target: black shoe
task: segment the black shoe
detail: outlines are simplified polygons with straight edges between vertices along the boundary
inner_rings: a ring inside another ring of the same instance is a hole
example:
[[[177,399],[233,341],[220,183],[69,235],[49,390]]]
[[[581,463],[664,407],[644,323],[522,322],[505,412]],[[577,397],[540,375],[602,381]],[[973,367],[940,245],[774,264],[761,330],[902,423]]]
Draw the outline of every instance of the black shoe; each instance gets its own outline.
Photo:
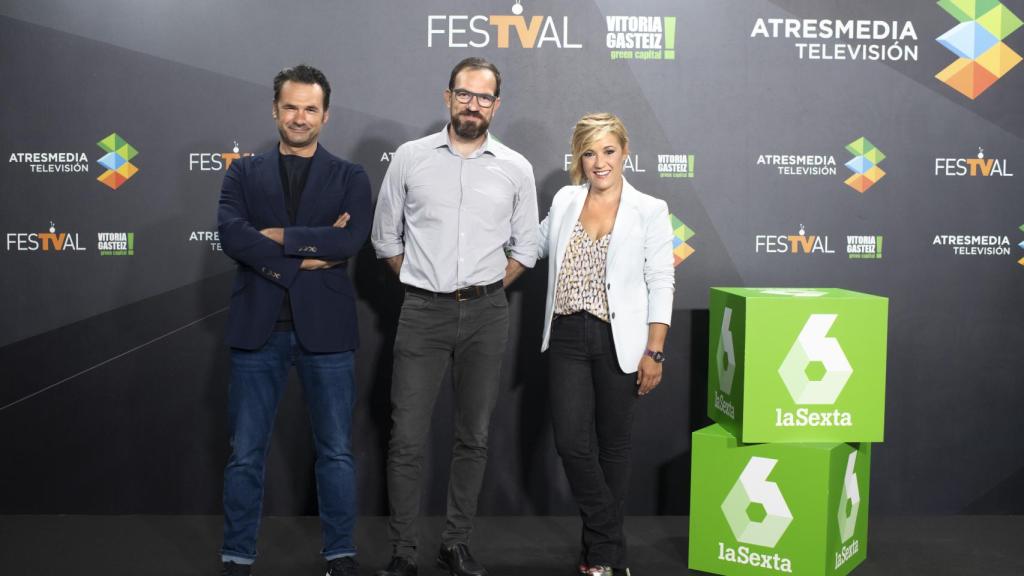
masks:
[[[437,561],[439,566],[448,570],[451,576],[487,576],[487,570],[474,560],[468,549],[467,545],[463,543],[457,543],[450,547],[443,546],[442,544]]]
[[[378,571],[375,576],[417,576],[418,570],[415,562],[405,557],[395,556],[391,560],[387,567],[383,570]]]
[[[342,556],[328,561],[326,576],[358,576],[359,565],[354,556]]]
[[[241,564],[233,562],[223,562],[221,576],[251,576],[251,565]]]

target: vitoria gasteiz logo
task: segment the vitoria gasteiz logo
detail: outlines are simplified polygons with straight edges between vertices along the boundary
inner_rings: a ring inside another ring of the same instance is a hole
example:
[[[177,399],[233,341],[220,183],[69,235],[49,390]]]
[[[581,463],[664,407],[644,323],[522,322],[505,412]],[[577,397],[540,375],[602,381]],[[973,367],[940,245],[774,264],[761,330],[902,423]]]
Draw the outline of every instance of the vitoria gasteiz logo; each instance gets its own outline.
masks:
[[[998,0],[940,0],[937,4],[960,22],[936,40],[959,58],[937,74],[936,78],[973,100],[990,87],[1021,61],[1021,57],[1002,41],[1022,25],[1022,21]]]
[[[138,155],[138,151],[116,133],[111,133],[96,144],[107,153],[97,161],[107,170],[96,179],[112,189],[117,189],[139,171],[130,161]]]
[[[861,193],[865,192],[885,176],[885,172],[877,165],[885,159],[885,154],[871,143],[868,139],[861,137],[849,144],[844,148],[855,156],[844,165],[855,173],[845,180],[845,184]]]
[[[674,267],[676,267],[694,253],[695,249],[686,242],[696,234],[693,230],[673,214],[670,214],[670,218],[674,236],[673,241],[673,245]]]

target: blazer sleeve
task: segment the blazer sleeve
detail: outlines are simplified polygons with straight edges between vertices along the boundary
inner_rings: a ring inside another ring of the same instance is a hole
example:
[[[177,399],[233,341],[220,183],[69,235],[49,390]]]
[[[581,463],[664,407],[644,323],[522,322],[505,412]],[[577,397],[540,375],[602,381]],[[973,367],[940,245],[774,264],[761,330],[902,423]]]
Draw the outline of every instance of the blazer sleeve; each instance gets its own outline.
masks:
[[[656,207],[647,217],[644,250],[644,276],[648,294],[648,323],[656,323],[671,324],[674,283],[675,278],[672,252],[673,234],[667,204],[662,200],[656,200]]]
[[[308,227],[304,226],[290,226],[285,229],[284,254],[288,256],[332,260],[341,260],[355,256],[366,242],[372,223],[370,184],[366,173],[362,166],[355,165],[353,169],[348,170],[345,180],[337,184],[346,188],[340,214],[347,212],[351,217],[344,229],[331,226]],[[316,248],[315,254],[303,249],[311,246]]]
[[[541,222],[538,229],[537,259],[542,259],[547,257],[548,253],[548,241],[550,230],[550,220],[551,216],[549,211],[548,215]]]
[[[249,162],[236,160],[231,165],[224,177],[218,208],[218,233],[224,253],[241,264],[250,268],[262,277],[287,289],[293,282],[299,271],[301,259],[285,256],[283,247],[263,235],[250,221],[250,214],[243,189],[246,182],[245,172]]]

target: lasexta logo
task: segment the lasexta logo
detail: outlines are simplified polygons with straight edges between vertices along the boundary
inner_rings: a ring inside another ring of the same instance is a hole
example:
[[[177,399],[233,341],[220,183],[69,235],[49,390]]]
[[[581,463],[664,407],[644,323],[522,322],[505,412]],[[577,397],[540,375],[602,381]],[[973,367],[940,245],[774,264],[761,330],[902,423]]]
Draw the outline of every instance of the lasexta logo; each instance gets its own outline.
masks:
[[[856,461],[858,452],[854,451],[849,456],[845,473],[838,514],[839,530],[842,542],[847,542],[854,535],[861,499],[858,484],[858,480],[855,470]]]
[[[736,540],[744,543],[773,548],[786,531],[792,521],[793,517],[778,484],[767,479],[778,462],[775,458],[751,457],[741,474],[721,505],[721,509]],[[759,520],[751,519],[749,511],[755,503],[763,509],[763,518]]]
[[[723,314],[721,332],[716,351],[716,366],[718,373],[720,391],[726,394],[731,394],[736,365],[733,337],[731,329],[732,308],[724,307]]]
[[[811,314],[779,368],[778,373],[795,403],[800,404],[834,404],[853,372],[845,354],[836,338],[828,337],[828,333],[837,318],[837,314]]]

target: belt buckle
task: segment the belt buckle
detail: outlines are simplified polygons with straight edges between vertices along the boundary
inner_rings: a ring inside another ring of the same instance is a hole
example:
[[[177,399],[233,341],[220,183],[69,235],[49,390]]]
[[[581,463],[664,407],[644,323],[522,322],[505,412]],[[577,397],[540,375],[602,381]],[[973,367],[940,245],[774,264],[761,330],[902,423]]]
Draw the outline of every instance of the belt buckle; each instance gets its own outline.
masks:
[[[469,290],[460,289],[456,289],[455,294],[455,298],[456,302],[466,301],[470,299],[468,295],[463,295]]]

